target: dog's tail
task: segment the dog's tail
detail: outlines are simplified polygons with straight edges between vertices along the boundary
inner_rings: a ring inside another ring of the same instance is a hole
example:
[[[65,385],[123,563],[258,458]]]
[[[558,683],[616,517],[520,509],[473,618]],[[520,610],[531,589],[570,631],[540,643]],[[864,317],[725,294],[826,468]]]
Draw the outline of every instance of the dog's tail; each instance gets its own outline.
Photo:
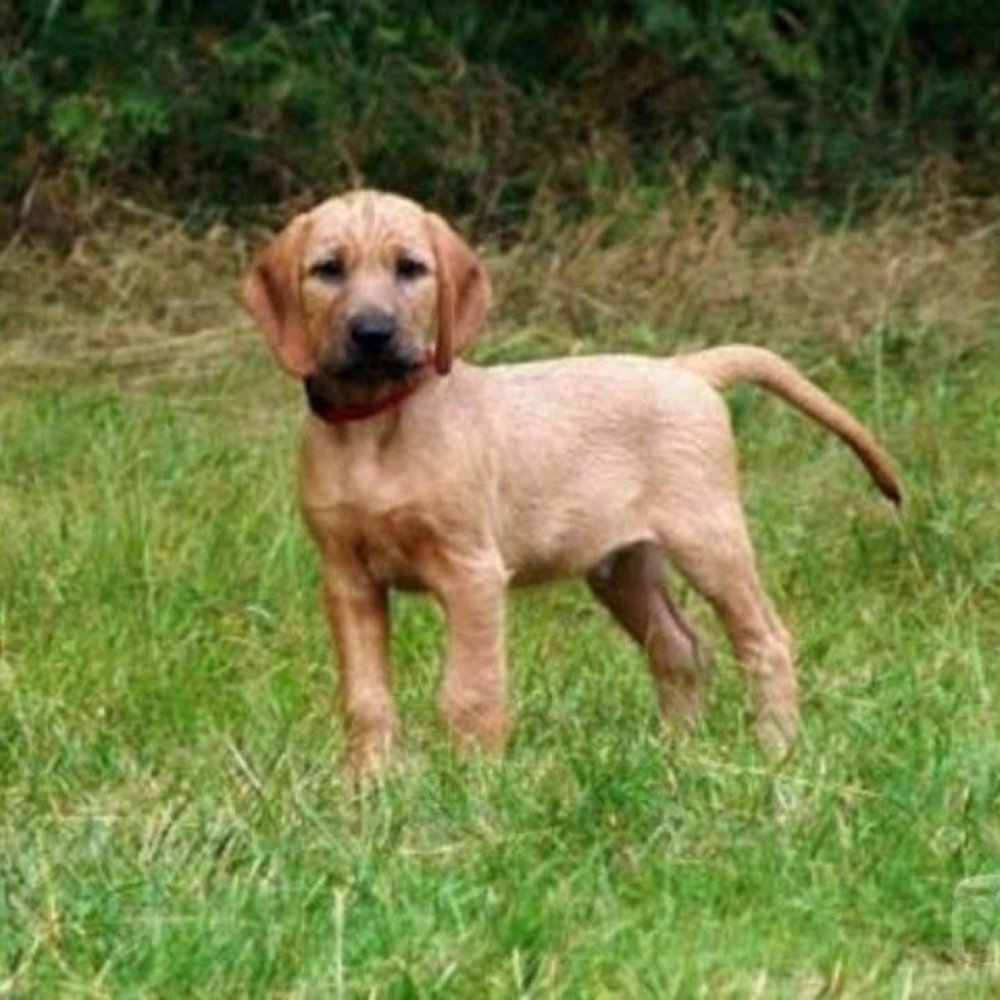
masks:
[[[735,383],[748,381],[764,388],[792,404],[840,437],[855,453],[866,468],[880,491],[897,506],[903,501],[901,483],[888,456],[865,427],[846,410],[779,355],[763,348],[747,345],[732,345],[713,348],[673,358],[678,365],[705,378],[714,388],[723,389]]]

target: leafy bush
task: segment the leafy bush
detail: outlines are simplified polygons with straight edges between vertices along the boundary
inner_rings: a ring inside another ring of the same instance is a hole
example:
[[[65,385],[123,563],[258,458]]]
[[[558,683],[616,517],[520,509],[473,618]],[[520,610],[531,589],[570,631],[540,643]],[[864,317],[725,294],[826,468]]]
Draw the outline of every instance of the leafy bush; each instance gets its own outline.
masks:
[[[452,212],[475,212],[499,226],[515,225],[538,196],[554,196],[562,212],[586,211],[596,199],[628,182],[659,187],[676,177],[710,176],[781,198],[815,196],[837,207],[880,191],[896,176],[931,156],[957,162],[973,184],[994,166],[1000,129],[1000,6],[986,0],[822,0],[816,3],[761,0],[582,2],[572,5],[460,0],[413,5],[400,0],[364,0],[358,3],[123,0],[18,0],[0,10],[1,199],[14,205],[34,180],[68,172],[98,185],[166,203],[181,211],[243,208],[360,181],[406,191]]]

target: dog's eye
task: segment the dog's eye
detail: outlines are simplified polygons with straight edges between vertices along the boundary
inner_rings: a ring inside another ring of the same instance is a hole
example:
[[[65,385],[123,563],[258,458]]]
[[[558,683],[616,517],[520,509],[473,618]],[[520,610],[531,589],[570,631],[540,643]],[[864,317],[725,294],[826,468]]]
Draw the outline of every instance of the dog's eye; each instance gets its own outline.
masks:
[[[343,259],[339,257],[327,257],[318,261],[311,266],[309,270],[310,275],[316,277],[325,282],[340,282],[346,275],[346,268]]]
[[[421,277],[428,273],[428,266],[421,261],[413,257],[406,255],[402,255],[397,259],[395,267],[397,277],[405,281],[411,281]]]

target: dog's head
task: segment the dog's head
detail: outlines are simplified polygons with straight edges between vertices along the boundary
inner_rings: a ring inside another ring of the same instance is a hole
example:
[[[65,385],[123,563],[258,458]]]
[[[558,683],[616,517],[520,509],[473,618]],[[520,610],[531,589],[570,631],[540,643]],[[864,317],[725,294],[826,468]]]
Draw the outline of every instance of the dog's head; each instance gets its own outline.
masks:
[[[296,218],[261,252],[243,286],[243,301],[262,330],[282,368],[299,378],[315,375],[372,386],[412,375],[432,352],[437,371],[445,374],[482,324],[489,306],[490,284],[481,260],[443,219],[402,197],[370,191],[360,191],[326,201]]]

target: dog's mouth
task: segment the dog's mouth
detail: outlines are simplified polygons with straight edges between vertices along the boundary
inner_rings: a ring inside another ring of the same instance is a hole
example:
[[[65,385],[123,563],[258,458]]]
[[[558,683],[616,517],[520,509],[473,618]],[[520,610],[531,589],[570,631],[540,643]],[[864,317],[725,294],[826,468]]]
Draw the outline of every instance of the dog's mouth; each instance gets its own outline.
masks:
[[[373,356],[351,351],[337,361],[325,363],[322,367],[323,376],[328,379],[345,383],[373,386],[381,383],[403,381],[423,367],[425,360],[424,354],[413,348],[400,348],[386,351]]]
[[[422,359],[396,356],[376,359],[360,358],[347,361],[332,373],[333,377],[343,381],[370,385],[403,380],[412,374],[422,366]]]
[[[309,406],[313,413],[328,423],[339,423],[364,418],[397,404],[418,386],[430,363],[429,358],[421,356],[415,358],[407,355],[372,359],[351,359],[336,365],[325,364],[302,380]]]
[[[318,369],[304,380],[307,397],[314,412],[323,412],[342,407],[345,403],[353,405],[379,397],[381,387],[404,386],[427,366],[427,356],[413,344],[391,347],[373,356],[349,349],[339,356],[329,356],[322,361]]]

